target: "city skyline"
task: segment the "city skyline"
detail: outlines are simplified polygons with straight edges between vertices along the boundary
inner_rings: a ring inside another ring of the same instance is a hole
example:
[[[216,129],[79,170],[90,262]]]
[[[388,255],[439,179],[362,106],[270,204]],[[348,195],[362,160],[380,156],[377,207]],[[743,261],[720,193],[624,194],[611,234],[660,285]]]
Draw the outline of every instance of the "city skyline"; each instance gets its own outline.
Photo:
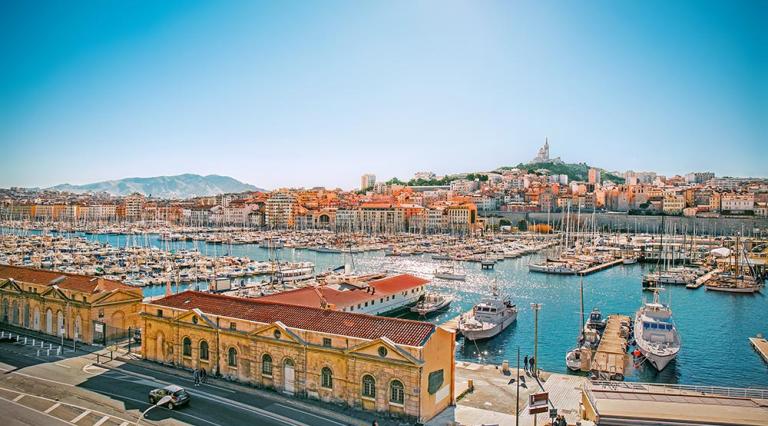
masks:
[[[768,104],[768,31],[763,24],[768,7],[763,3],[687,2],[674,3],[592,3],[576,6],[565,3],[463,4],[426,3],[360,4],[327,3],[323,6],[191,3],[76,5],[29,9],[24,5],[2,5],[3,61],[0,83],[0,186],[45,187],[65,183],[80,184],[131,177],[165,176],[186,173],[226,175],[263,188],[323,186],[353,188],[364,173],[375,173],[378,179],[409,178],[417,171],[430,170],[440,175],[493,169],[528,162],[548,136],[553,156],[610,170],[648,170],[667,175],[710,170],[721,176],[766,176],[761,158],[768,156],[768,126],[764,119]]]

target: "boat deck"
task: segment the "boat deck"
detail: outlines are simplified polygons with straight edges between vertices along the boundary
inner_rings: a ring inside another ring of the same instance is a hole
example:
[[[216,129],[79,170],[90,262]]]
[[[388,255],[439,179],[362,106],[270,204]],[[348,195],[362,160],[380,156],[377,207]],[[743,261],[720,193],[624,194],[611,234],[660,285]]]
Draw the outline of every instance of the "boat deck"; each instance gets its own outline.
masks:
[[[630,322],[630,317],[623,315],[612,315],[608,317],[607,323],[597,350],[593,358],[590,366],[591,370],[601,377],[624,377],[628,359],[627,350],[627,337],[621,335],[621,322]]]
[[[749,339],[751,344],[764,360],[764,361],[768,362],[768,341],[766,338],[758,337],[750,337]]]
[[[620,258],[612,261],[599,264],[585,269],[578,272],[577,271],[577,275],[582,276],[588,275],[623,263],[623,259]]]

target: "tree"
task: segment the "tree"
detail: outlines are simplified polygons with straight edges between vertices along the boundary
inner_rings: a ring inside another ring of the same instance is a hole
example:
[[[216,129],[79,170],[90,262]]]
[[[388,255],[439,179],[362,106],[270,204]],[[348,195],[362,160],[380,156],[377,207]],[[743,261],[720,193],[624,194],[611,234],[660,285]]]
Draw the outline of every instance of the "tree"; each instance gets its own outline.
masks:
[[[523,231],[527,231],[528,227],[527,221],[523,219],[521,219],[518,223],[518,230]]]
[[[505,219],[501,219],[499,222],[499,226],[511,226],[511,222],[509,220]]]

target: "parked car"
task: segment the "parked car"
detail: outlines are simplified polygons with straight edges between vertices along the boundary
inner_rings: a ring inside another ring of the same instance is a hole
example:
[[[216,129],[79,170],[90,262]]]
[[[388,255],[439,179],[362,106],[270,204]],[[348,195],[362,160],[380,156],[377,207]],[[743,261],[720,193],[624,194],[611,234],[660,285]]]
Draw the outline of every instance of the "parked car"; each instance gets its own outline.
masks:
[[[167,403],[166,407],[172,410],[178,407],[189,403],[190,399],[190,395],[181,387],[176,385],[169,385],[163,388],[154,389],[149,392],[149,404],[155,404],[162,398],[167,395],[171,397],[171,401]]]

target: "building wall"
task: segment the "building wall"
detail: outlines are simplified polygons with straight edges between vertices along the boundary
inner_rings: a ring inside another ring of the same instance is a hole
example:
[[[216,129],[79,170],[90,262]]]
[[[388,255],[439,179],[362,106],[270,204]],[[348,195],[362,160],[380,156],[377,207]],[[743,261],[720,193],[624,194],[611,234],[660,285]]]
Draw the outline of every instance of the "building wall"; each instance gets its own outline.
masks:
[[[123,330],[137,326],[141,299],[140,292],[135,294],[125,293],[115,293],[115,298],[105,294],[94,294],[56,289],[47,286],[21,282],[0,281],[0,322],[6,322],[12,325],[60,337],[59,326],[60,317],[64,327],[64,338],[73,339],[77,333],[77,340],[89,344],[94,343],[94,329],[93,320],[102,322],[108,327]],[[13,312],[18,308],[18,314]],[[4,307],[8,306],[7,312]]]
[[[205,368],[210,374],[219,371],[221,375],[241,382],[282,392],[286,391],[286,364],[293,364],[295,395],[353,407],[359,409],[393,414],[423,421],[428,420],[453,402],[453,334],[440,329],[430,337],[427,345],[423,347],[389,346],[391,342],[380,340],[370,341],[352,337],[289,329],[279,323],[263,324],[228,318],[203,315],[213,324],[218,324],[218,331],[202,318],[192,321],[198,314],[192,311],[185,312],[145,303],[142,318],[143,325],[142,354],[148,360],[173,364],[185,368]],[[444,370],[444,388],[439,401],[427,392],[426,383],[427,371]],[[390,403],[390,385],[394,379],[404,384],[404,404]],[[363,379],[365,375],[374,376],[376,385],[375,399],[362,397]],[[322,387],[322,368],[329,368],[332,373],[332,388]],[[209,346],[209,360],[200,360],[200,343],[204,339]],[[237,351],[237,367],[229,366],[227,356],[231,347]],[[191,340],[191,353],[187,356],[183,355],[183,341],[186,337]],[[265,355],[271,356],[271,375],[263,372]],[[228,330],[230,321],[236,324],[237,331]],[[157,318],[157,309],[163,309],[163,318]],[[386,348],[386,356],[382,357],[379,352],[382,347]],[[324,345],[324,339],[331,339],[330,347]]]

